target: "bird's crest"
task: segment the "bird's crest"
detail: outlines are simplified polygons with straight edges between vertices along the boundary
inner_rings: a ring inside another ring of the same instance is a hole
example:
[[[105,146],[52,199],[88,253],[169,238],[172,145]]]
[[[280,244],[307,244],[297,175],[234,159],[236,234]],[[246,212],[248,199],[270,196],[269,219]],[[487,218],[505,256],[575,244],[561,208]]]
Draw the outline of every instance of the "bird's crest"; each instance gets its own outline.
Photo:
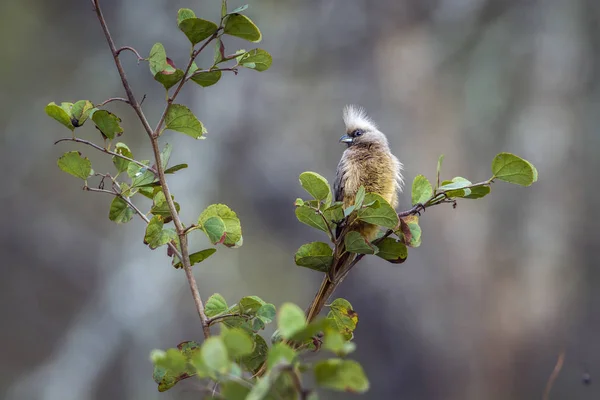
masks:
[[[347,129],[347,131],[351,131],[355,129],[362,129],[370,131],[377,130],[377,127],[373,120],[368,116],[364,108],[356,105],[345,105],[343,112],[343,119]]]

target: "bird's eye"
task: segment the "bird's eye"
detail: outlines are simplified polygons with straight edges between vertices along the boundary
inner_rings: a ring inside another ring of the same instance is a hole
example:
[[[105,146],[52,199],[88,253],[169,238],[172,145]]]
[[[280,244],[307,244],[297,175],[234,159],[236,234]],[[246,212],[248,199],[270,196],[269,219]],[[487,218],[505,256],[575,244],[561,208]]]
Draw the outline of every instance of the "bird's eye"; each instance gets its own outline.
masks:
[[[357,129],[353,132],[353,136],[357,137],[362,135],[363,133],[363,131],[359,129]]]

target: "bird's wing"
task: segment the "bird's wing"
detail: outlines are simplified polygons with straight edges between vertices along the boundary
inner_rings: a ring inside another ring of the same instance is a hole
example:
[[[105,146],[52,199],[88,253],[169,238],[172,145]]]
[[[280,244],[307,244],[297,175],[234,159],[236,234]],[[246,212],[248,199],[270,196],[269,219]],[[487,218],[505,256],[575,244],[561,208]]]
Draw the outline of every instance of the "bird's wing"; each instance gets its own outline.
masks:
[[[337,167],[336,176],[333,187],[334,193],[333,193],[335,201],[342,201],[343,203],[344,198],[345,182],[346,180],[344,174],[343,158],[341,159]],[[335,234],[336,238],[340,235],[341,231],[340,226],[337,226]]]
[[[334,193],[334,197],[335,201],[343,201],[344,195],[345,180],[344,173],[343,162],[343,158],[339,163],[337,167],[336,176],[333,187]]]

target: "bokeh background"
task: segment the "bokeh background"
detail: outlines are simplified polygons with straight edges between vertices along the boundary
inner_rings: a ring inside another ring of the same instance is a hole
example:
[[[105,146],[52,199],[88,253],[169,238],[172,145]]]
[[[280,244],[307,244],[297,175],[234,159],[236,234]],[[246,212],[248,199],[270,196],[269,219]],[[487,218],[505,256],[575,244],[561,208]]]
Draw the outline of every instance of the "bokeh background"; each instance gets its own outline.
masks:
[[[598,254],[599,189],[595,178],[600,166],[600,3],[596,0],[308,0],[302,1],[252,0],[247,14],[261,27],[264,39],[260,45],[274,55],[273,67],[264,74],[245,69],[207,89],[189,85],[180,96],[209,128],[208,140],[199,142],[171,131],[161,139],[174,145],[173,163],[186,161],[191,167],[170,177],[171,188],[182,205],[183,220],[193,221],[206,205],[221,201],[236,210],[243,224],[244,246],[237,250],[222,249],[194,270],[204,297],[219,291],[232,304],[244,295],[256,294],[277,305],[287,300],[306,306],[319,285],[320,274],[294,266],[293,254],[302,243],[320,239],[319,233],[295,221],[293,201],[303,194],[296,177],[305,170],[317,171],[332,180],[343,147],[336,142],[343,131],[341,108],[349,102],[364,105],[389,138],[394,153],[404,162],[407,182],[420,172],[433,179],[438,154],[446,154],[442,177],[461,175],[474,181],[488,178],[490,161],[500,150],[516,153],[536,164],[541,180],[528,189],[497,182],[488,198],[428,210],[422,219],[423,243],[401,266],[368,257],[345,281],[338,295],[349,298],[360,315],[355,358],[362,362],[372,383],[367,399],[539,399],[561,349],[566,361],[552,391],[552,399],[600,399],[600,317]],[[51,143],[70,134],[42,112],[48,101],[102,100],[124,93],[89,0],[24,0],[0,2],[0,164],[2,171],[0,206],[6,217],[1,229],[0,330],[0,398],[13,400],[156,399],[202,398],[191,379],[160,395],[151,377],[150,351],[202,336],[183,272],[171,268],[164,250],[150,251],[142,242],[144,227],[138,219],[120,227],[107,220],[109,196],[80,191],[80,182],[56,168],[56,160],[64,151],[79,149],[92,160],[96,171],[111,171],[111,160],[88,147]],[[201,18],[217,19],[220,1],[103,0],[104,12],[118,46],[131,44],[145,56],[154,42],[161,41],[178,66],[185,62],[189,44],[174,22],[179,7],[192,7]],[[138,98],[147,95],[143,107],[154,125],[164,105],[162,89],[131,53],[121,57]],[[133,111],[115,102],[108,107],[124,119],[125,140],[139,159],[149,158],[151,151]],[[233,37],[225,41],[229,52],[250,45]],[[90,125],[77,132],[86,139],[102,140]],[[196,233],[193,248],[206,247],[206,239]],[[322,398],[340,399],[353,396],[322,393]],[[409,193],[403,194],[402,206],[409,207]],[[231,9],[245,3],[230,0]],[[589,373],[591,386],[581,381]]]

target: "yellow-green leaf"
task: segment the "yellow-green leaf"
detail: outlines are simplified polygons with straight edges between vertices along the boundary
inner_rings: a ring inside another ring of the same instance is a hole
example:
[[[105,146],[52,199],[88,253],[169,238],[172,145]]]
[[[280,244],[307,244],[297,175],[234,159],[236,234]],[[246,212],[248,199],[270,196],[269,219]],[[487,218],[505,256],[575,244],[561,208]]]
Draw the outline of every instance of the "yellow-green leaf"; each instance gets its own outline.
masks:
[[[244,15],[238,14],[232,14],[227,16],[224,29],[224,33],[244,39],[253,42],[260,42],[262,38],[262,35],[259,29],[253,22],[251,19]]]
[[[81,179],[86,180],[92,173],[91,163],[89,159],[85,157],[82,157],[81,153],[77,151],[72,151],[64,154],[59,158],[57,163],[59,168],[65,172],[74,176]]]

